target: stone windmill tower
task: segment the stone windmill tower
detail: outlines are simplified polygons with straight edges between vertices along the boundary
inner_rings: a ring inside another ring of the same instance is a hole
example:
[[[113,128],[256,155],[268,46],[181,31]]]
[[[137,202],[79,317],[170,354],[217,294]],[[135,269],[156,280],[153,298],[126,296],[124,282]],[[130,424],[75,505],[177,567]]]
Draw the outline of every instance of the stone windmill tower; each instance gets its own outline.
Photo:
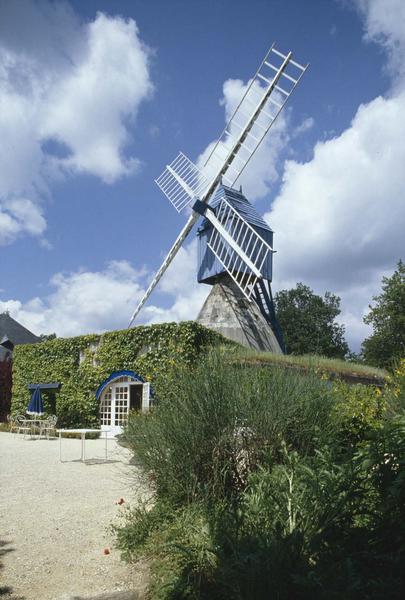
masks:
[[[208,243],[213,233],[213,226],[206,218],[198,230],[198,282],[212,285],[213,287],[198,316],[197,321],[202,324],[247,347],[278,353],[284,352],[284,343],[281,331],[275,314],[270,284],[272,279],[273,263],[272,252],[268,253],[266,260],[262,267],[262,277],[256,281],[250,302],[221,262],[211,250]],[[210,205],[215,210],[223,198],[234,208],[269,246],[273,248],[273,231],[240,191],[220,185]]]

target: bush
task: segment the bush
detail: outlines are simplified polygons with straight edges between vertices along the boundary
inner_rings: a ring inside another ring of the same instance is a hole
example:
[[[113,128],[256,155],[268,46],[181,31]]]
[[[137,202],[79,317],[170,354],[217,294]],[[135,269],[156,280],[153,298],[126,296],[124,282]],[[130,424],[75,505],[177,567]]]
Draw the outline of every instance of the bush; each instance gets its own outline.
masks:
[[[158,504],[149,511],[145,506],[129,512],[126,516],[126,526],[116,529],[118,543],[127,559],[137,559],[143,556],[152,558],[152,584],[150,593],[154,600],[172,598],[199,599],[202,588],[214,580],[218,562],[218,549],[215,545],[206,509],[196,502],[175,510],[172,506]]]
[[[329,435],[331,403],[329,399],[328,384],[313,375],[303,376],[296,373],[259,367],[254,371],[226,362],[219,353],[213,353],[204,361],[191,368],[174,368],[170,377],[165,377],[165,383],[156,381],[160,391],[159,404],[147,415],[139,414],[131,416],[123,437],[124,441],[133,451],[146,473],[154,479],[157,495],[178,504],[208,497],[219,499],[233,497],[246,485],[248,475],[270,455],[277,456],[283,441],[302,452],[313,452],[316,439]]]
[[[348,443],[357,444],[372,430],[379,427],[386,412],[388,404],[388,393],[383,393],[381,388],[373,386],[367,386],[358,384],[354,385],[348,385],[339,381],[334,381],[332,388],[332,393],[334,400],[333,417],[339,430],[344,446]]]
[[[124,436],[155,492],[153,505],[128,512],[123,524],[117,530],[117,543],[126,558],[134,560],[146,555],[151,560],[152,578],[150,593],[153,598],[203,598],[215,600],[268,599],[386,599],[399,600],[405,588],[401,567],[404,554],[405,524],[405,415],[396,412],[403,389],[400,369],[388,388],[381,393],[374,389],[320,380],[315,374],[304,375],[278,368],[238,366],[223,353],[215,353],[189,368],[173,368],[166,388],[162,380],[160,403],[147,415],[133,415]]]
[[[394,412],[403,413],[405,410],[405,358],[397,361],[393,368],[392,374],[388,377],[389,381],[387,388],[387,395],[389,399],[389,405]]]

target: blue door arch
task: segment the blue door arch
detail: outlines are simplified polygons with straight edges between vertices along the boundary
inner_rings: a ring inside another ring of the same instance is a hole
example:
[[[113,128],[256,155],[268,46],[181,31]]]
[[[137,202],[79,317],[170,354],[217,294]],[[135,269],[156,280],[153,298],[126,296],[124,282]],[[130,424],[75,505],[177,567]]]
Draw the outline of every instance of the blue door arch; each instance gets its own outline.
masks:
[[[123,427],[127,421],[129,410],[134,409],[148,411],[150,404],[151,390],[149,382],[145,381],[142,377],[135,372],[130,370],[122,370],[114,372],[100,384],[96,392],[96,397],[99,402],[99,412],[101,429],[108,431],[114,436],[122,432]]]

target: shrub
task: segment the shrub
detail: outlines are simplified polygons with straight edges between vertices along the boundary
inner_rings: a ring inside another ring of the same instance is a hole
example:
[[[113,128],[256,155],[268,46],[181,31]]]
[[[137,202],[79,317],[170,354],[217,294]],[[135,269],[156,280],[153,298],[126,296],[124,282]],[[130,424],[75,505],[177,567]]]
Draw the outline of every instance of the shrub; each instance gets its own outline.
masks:
[[[162,382],[160,402],[149,415],[133,415],[124,436],[155,490],[153,507],[128,512],[122,526],[117,529],[117,543],[126,558],[150,557],[152,570],[151,597],[161,599],[198,598],[210,600],[277,599],[361,600],[365,598],[400,600],[405,589],[402,569],[405,533],[405,416],[401,412],[393,416],[403,391],[404,379],[400,367],[388,388],[379,393],[374,387],[366,388],[321,380],[314,374],[307,375],[259,366],[254,369],[239,366],[226,355],[217,352],[188,368],[173,368],[168,388]]]
[[[246,484],[247,477],[268,455],[277,456],[282,440],[304,453],[312,452],[317,438],[329,435],[331,406],[326,382],[321,381],[315,375],[303,376],[296,373],[258,367],[253,375],[252,370],[224,361],[220,353],[213,353],[205,360],[189,368],[174,368],[170,377],[166,379],[166,388],[157,381],[160,392],[159,403],[149,415],[135,415],[130,418],[124,436],[125,443],[131,447],[146,473],[153,476],[158,496],[180,504],[208,496],[219,499],[237,494]]]
[[[354,385],[348,385],[339,381],[334,381],[332,388],[332,395],[334,399],[333,416],[345,445],[349,442],[355,444],[362,440],[369,431],[379,427],[387,409],[388,403],[388,396],[387,389],[384,394],[381,388],[373,386],[367,386],[358,384]]]
[[[151,597],[159,599],[190,598],[234,600],[278,598],[354,600],[388,598],[398,600],[402,597],[402,559],[404,551],[404,473],[399,470],[399,457],[404,455],[404,419],[400,422],[387,424],[371,438],[353,460],[338,464],[331,448],[304,456],[284,446],[278,461],[253,472],[237,503],[219,502],[211,503],[195,502],[175,508],[158,501],[152,511],[138,510],[129,517],[128,524],[119,531],[120,548],[131,547],[131,558],[145,556],[152,560],[152,576]],[[394,457],[387,465],[386,451],[389,447]]]
[[[403,413],[405,410],[405,357],[395,363],[391,376],[389,376],[389,380],[387,388],[387,395],[389,408],[395,412]]]
[[[137,559],[142,556],[152,558],[152,583],[149,595],[155,599],[179,598],[198,599],[202,591],[215,577],[218,561],[218,549],[215,545],[206,508],[197,503],[176,509],[171,506],[158,503],[150,511],[144,506],[128,512],[125,516],[126,526],[115,528],[118,544],[126,558]]]

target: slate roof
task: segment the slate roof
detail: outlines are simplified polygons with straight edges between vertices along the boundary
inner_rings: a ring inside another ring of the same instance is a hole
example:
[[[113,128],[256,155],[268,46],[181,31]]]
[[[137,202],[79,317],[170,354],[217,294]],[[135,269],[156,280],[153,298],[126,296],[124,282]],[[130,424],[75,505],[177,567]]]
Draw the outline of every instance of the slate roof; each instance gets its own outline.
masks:
[[[225,196],[226,200],[230,203],[245,220],[253,226],[258,227],[271,232],[273,231],[243,194],[243,193],[232,188],[222,185],[221,184],[218,188],[210,205],[215,208],[222,198]],[[207,225],[204,221],[203,228]]]
[[[15,320],[7,313],[0,313],[0,340],[5,336],[15,345],[21,344],[36,343],[40,342],[41,339]]]

